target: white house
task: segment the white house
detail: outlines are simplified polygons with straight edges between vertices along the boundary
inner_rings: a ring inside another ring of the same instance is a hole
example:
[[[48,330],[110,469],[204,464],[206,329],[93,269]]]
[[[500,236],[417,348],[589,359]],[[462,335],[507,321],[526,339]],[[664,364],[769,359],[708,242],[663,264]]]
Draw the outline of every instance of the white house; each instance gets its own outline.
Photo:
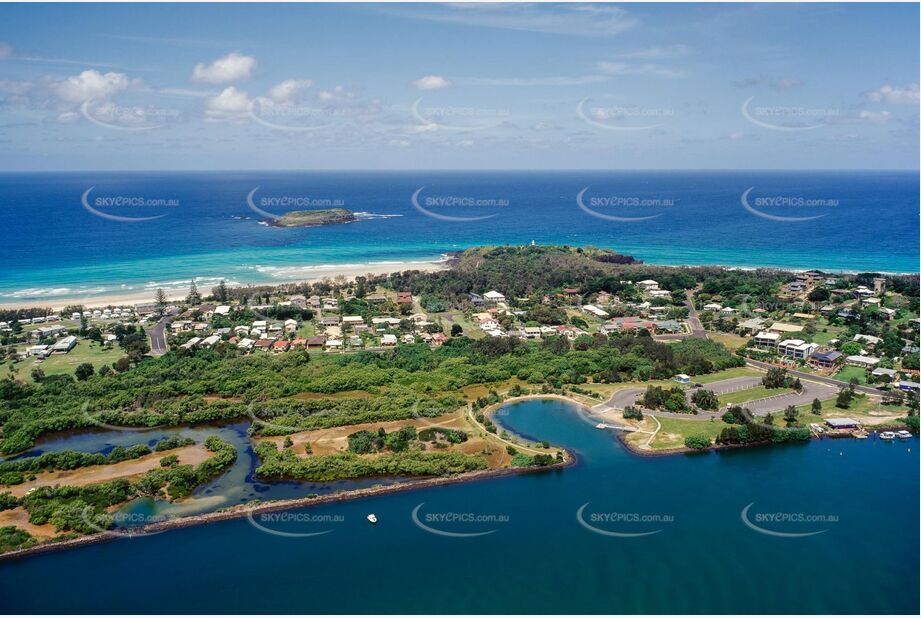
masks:
[[[392,334],[384,334],[381,338],[381,346],[395,346],[397,343],[397,339],[396,335]]]
[[[780,335],[776,333],[760,332],[753,337],[754,345],[761,348],[767,348],[776,349],[777,346],[780,340]]]
[[[636,282],[636,286],[642,289],[647,290],[657,289],[659,285],[657,281],[650,279]]]
[[[860,355],[852,355],[845,358],[847,364],[867,368],[875,367],[880,361],[880,359],[875,357]]]
[[[506,298],[504,295],[499,292],[494,290],[490,290],[483,295],[483,298],[487,301],[493,303],[498,303],[505,302]]]
[[[778,352],[783,355],[797,359],[806,360],[819,348],[819,344],[809,343],[799,339],[789,339],[779,343],[778,348]]]
[[[185,349],[190,349],[194,347],[201,342],[201,338],[197,337],[193,337],[179,347]]]
[[[609,317],[609,313],[605,311],[594,305],[588,304],[590,305],[585,305],[581,308],[584,312],[589,313],[599,318],[604,319]]]

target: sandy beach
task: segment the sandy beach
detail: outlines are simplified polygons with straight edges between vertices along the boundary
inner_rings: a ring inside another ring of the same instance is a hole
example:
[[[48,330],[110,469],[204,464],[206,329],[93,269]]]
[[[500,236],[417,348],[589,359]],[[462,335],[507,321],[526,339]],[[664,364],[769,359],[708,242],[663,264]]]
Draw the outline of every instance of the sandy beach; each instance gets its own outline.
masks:
[[[407,270],[417,270],[427,272],[443,270],[448,267],[447,260],[443,262],[398,262],[381,264],[337,265],[306,267],[300,271],[305,275],[294,278],[280,278],[276,280],[256,282],[244,282],[243,285],[264,286],[271,286],[295,283],[306,283],[342,277],[348,280],[367,275],[378,275]],[[25,298],[20,301],[10,301],[0,302],[0,308],[6,309],[25,308],[49,308],[57,312],[67,306],[82,305],[88,308],[102,308],[108,306],[123,306],[154,301],[156,289],[146,289],[141,291],[85,296],[73,296],[42,300]],[[162,288],[169,300],[180,300],[185,298],[189,293],[188,286]],[[214,288],[199,285],[199,291],[204,295],[210,294]],[[228,285],[228,287],[238,288],[242,285]]]

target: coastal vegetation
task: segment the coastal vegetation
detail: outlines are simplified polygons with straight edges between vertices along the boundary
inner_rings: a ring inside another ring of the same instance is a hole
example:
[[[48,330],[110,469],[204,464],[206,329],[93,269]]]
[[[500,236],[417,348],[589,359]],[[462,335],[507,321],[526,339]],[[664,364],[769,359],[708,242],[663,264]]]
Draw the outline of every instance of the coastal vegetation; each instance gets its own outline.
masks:
[[[350,210],[343,208],[332,208],[330,209],[304,210],[302,211],[291,211],[277,218],[266,220],[270,225],[278,227],[307,227],[341,223],[347,223],[355,221],[356,217]]]
[[[455,452],[426,452],[419,449],[406,449],[400,452],[390,452],[371,457],[362,457],[353,452],[346,452],[330,455],[316,455],[302,458],[289,449],[280,449],[272,442],[260,442],[255,449],[261,461],[255,472],[262,478],[281,478],[320,481],[332,481],[341,479],[380,476],[440,476],[485,469],[489,466],[484,458]]]

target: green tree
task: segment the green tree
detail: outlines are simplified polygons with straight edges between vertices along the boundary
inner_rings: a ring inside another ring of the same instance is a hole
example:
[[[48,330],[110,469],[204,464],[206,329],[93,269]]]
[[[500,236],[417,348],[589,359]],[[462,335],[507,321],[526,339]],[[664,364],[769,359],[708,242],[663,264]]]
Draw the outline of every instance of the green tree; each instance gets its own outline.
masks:
[[[157,308],[157,312],[161,317],[164,313],[168,303],[166,295],[162,288],[157,288],[155,295],[155,303]]]
[[[221,279],[218,285],[215,290],[215,295],[218,301],[223,303],[227,301],[229,297],[228,290],[224,279]]]
[[[190,305],[197,305],[201,304],[202,299],[194,279],[190,283],[189,293],[186,299],[186,303]]]
[[[703,450],[709,448],[711,444],[711,439],[706,435],[698,434],[700,435],[690,435],[685,438],[684,443],[686,447],[696,450]]]
[[[811,413],[815,415],[821,415],[822,409],[822,405],[821,401],[816,397],[811,404]]]
[[[94,374],[94,366],[90,363],[86,362],[82,363],[76,367],[74,374],[77,379],[81,381],[85,381]]]

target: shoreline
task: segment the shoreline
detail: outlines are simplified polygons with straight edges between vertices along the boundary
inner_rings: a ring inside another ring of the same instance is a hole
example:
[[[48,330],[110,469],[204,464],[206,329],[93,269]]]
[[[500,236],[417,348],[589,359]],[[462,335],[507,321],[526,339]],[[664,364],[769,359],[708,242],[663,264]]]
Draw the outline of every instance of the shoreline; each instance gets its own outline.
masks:
[[[156,534],[174,529],[186,528],[211,523],[251,517],[256,514],[302,508],[350,501],[421,489],[527,474],[563,469],[577,463],[577,457],[567,450],[567,457],[565,461],[537,467],[497,468],[464,473],[448,477],[431,477],[389,485],[343,491],[323,496],[306,497],[283,500],[275,500],[248,506],[244,505],[232,507],[226,510],[180,517],[139,527],[134,534],[126,534],[115,531],[109,531],[58,541],[46,541],[31,547],[0,554],[0,561],[24,559],[35,555],[61,551],[72,548],[120,539],[125,539]]]
[[[436,272],[449,268],[450,258],[439,261],[415,262],[406,261],[380,264],[325,265],[305,268],[315,268],[308,276],[262,282],[235,282],[228,284],[228,288],[269,287],[315,282],[344,276],[349,282],[360,276],[371,275],[386,275],[407,270],[416,270],[424,272]],[[0,309],[21,309],[48,308],[58,311],[69,305],[82,305],[87,308],[103,308],[110,305],[120,306],[154,302],[155,288],[140,291],[83,296],[78,295],[52,298],[47,300],[25,298],[21,301],[3,300],[0,304]],[[168,301],[183,300],[188,294],[188,284],[180,287],[162,286]],[[203,286],[198,289],[203,296],[211,295],[217,285]]]
[[[348,281],[364,275],[385,275],[406,270],[417,270],[429,273],[444,270],[450,267],[455,250],[443,252],[442,259],[429,261],[408,259],[382,263],[302,265],[273,267],[272,268],[309,271],[305,276],[295,276],[264,281],[238,281],[239,277],[224,277],[229,288],[270,287],[312,282],[344,276]],[[43,299],[24,296],[21,301],[5,300],[0,301],[0,309],[50,308],[57,311],[68,305],[82,304],[88,308],[100,308],[109,305],[120,305],[153,302],[156,287],[132,292],[115,292],[81,296],[77,294]],[[869,272],[876,273],[886,276],[911,276],[919,274],[913,271],[867,270],[797,266],[751,265],[708,263],[662,263],[643,257],[636,257],[640,261],[635,266],[657,268],[716,268],[731,271],[755,271],[760,270],[799,273],[815,270],[831,275],[846,276]],[[188,293],[188,285],[177,286],[161,285],[169,300],[182,300]],[[201,285],[200,291],[208,295],[216,286]],[[215,276],[201,276],[206,280],[220,280]],[[71,286],[79,288],[92,286],[78,283]],[[115,283],[97,285],[121,285]]]

